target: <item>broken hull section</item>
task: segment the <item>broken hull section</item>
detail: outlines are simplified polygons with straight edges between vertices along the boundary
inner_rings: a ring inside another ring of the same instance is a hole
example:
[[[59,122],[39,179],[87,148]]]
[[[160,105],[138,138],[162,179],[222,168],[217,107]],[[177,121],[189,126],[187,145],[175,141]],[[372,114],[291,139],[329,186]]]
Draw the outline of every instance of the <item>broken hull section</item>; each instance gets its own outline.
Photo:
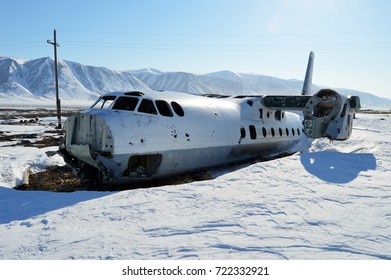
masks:
[[[112,164],[115,162],[116,171],[115,174],[115,181],[122,182],[130,182],[135,181],[139,182],[143,180],[152,180],[197,171],[210,169],[216,167],[238,163],[242,163],[251,160],[268,158],[282,154],[287,155],[289,149],[281,149],[277,145],[266,144],[260,145],[256,148],[250,146],[246,152],[242,146],[239,150],[231,148],[229,154],[226,153],[227,147],[202,148],[165,151],[164,152],[130,156],[127,154],[117,155],[105,165],[110,167],[111,170],[115,170]],[[100,159],[102,163],[105,163],[106,159]],[[270,151],[276,151],[272,155]]]
[[[68,154],[67,163],[73,167],[81,177],[88,179],[97,180],[107,183],[128,183],[153,180],[166,177],[178,175],[184,173],[199,171],[221,166],[244,162],[257,159],[267,159],[283,155],[285,156],[298,152],[292,148],[297,145],[299,140],[282,143],[267,143],[255,145],[243,145],[239,147],[210,147],[191,149],[160,151],[152,151],[146,154],[131,154],[133,153],[115,154],[109,158],[99,155],[94,158],[86,148],[82,153],[78,151],[78,158]]]

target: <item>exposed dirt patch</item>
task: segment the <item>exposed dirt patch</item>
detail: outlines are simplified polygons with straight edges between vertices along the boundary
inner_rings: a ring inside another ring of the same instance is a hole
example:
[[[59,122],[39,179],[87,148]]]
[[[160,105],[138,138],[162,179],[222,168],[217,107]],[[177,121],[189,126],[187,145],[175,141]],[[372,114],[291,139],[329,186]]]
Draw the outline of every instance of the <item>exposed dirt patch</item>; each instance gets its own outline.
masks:
[[[69,166],[50,166],[43,171],[31,174],[29,176],[28,184],[16,186],[15,189],[20,190],[26,190],[28,191],[35,190],[57,192],[69,192],[85,190],[94,191],[120,191],[141,188],[148,188],[166,185],[173,185],[187,183],[195,181],[208,180],[212,179],[210,173],[206,171],[190,174],[185,174],[180,176],[136,184],[123,184],[119,185],[111,184],[105,184],[98,182],[82,180],[75,175]]]
[[[55,117],[57,114],[56,110],[41,108],[43,109],[0,109],[0,120],[14,120],[25,119],[30,122],[32,120],[41,118],[46,117]],[[81,110],[62,110],[61,113],[62,116],[67,117],[74,114]]]
[[[15,189],[22,190],[38,190],[58,192],[69,192],[77,190],[86,189],[86,187],[80,179],[75,176],[72,172],[71,168],[67,166],[52,166],[41,172],[34,173],[29,175],[29,183],[24,185],[17,186]]]
[[[0,131],[0,142],[10,142],[10,144],[4,146],[6,147],[21,146],[42,148],[52,146],[58,146],[60,143],[63,135],[63,131],[55,128],[58,124],[54,123],[43,123],[41,118],[48,117],[56,117],[56,111],[43,109],[29,110],[15,109],[17,110],[9,109],[0,109],[0,119],[3,125],[8,125],[12,126],[16,125],[23,126],[44,126],[50,129],[42,133],[29,133],[11,134],[7,131]],[[77,112],[73,110],[66,111],[61,115],[68,116]]]
[[[12,142],[12,144],[6,145],[3,147],[14,147],[19,146],[30,147],[45,148],[43,147],[58,146],[60,143],[62,138],[63,132],[61,131],[57,131],[54,133],[50,131],[50,135],[45,132],[41,135],[37,134],[18,134],[8,135],[0,134],[0,142]]]

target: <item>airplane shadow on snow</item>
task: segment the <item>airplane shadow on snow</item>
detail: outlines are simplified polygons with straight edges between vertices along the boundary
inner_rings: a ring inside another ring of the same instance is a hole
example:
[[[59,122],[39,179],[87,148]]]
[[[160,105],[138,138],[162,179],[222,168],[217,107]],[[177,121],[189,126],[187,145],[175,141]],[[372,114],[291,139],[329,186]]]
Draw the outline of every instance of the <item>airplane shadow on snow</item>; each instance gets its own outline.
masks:
[[[375,156],[371,153],[347,153],[324,151],[322,152],[305,153],[301,154],[301,162],[305,169],[311,174],[326,182],[335,183],[347,183],[356,179],[360,172],[371,170],[375,170],[377,165]]]
[[[15,221],[19,221],[31,218],[45,213],[63,208],[87,201],[97,199],[113,194],[113,192],[92,192],[86,191],[67,193],[61,193],[38,191],[21,191],[9,188],[1,187],[0,185],[0,224],[6,224]]]
[[[116,192],[100,192],[82,191],[66,193],[62,193],[39,191],[21,191],[0,186],[0,224],[6,224],[15,221],[25,220],[49,212],[90,200],[98,199],[112,194]],[[359,154],[352,153],[330,152],[323,152],[305,153],[301,154],[301,163],[308,172],[322,180],[332,183],[347,183],[353,181],[361,171],[376,170],[376,159],[374,155],[369,153]],[[231,172],[231,169],[227,170],[225,169],[223,173]],[[247,165],[241,165],[235,169],[242,168]]]

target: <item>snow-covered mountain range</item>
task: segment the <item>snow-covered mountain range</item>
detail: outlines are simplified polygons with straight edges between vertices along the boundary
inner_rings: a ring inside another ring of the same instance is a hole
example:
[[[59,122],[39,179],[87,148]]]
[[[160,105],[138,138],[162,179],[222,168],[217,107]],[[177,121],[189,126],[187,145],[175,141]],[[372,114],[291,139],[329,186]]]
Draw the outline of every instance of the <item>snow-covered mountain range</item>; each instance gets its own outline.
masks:
[[[141,90],[149,87],[158,90],[166,90],[197,94],[210,94],[216,93],[228,95],[255,95],[278,94],[300,94],[303,82],[299,80],[286,80],[268,76],[253,74],[240,74],[229,71],[223,71],[200,75],[182,72],[164,72],[151,68],[129,71],[115,71],[102,67],[87,66],[76,62],[59,60],[58,68],[60,97],[63,104],[74,105],[82,105],[89,104],[100,95],[106,92],[124,90]],[[55,96],[54,69],[53,59],[48,57],[31,60],[27,60],[7,57],[0,57],[0,104],[6,105],[19,105],[28,104],[33,105],[52,104]],[[391,108],[391,99],[382,98],[368,93],[346,89],[335,89],[340,93],[348,95],[360,95],[361,103],[363,108]],[[314,85],[312,89],[314,93],[322,87]]]

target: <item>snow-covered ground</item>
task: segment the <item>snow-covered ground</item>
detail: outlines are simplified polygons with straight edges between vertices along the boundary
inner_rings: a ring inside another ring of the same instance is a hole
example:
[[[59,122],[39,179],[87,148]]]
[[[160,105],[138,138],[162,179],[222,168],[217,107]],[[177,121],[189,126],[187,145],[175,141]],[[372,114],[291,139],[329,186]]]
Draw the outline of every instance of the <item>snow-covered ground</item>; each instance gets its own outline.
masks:
[[[57,147],[43,148],[5,147],[5,143],[0,144],[0,259],[246,259],[391,259],[391,117],[386,115],[369,115],[359,114],[355,121],[353,135],[348,141],[331,143],[326,140],[315,140],[309,153],[297,154],[290,157],[249,165],[235,171],[224,173],[212,180],[152,188],[113,192],[82,191],[70,193],[56,193],[37,191],[19,191],[12,188],[22,180],[24,170],[29,166],[34,171],[40,170],[47,165],[64,163],[59,156],[48,157],[45,151],[55,151]],[[29,133],[25,127],[0,125],[0,131]],[[32,127],[32,134],[44,128]]]

